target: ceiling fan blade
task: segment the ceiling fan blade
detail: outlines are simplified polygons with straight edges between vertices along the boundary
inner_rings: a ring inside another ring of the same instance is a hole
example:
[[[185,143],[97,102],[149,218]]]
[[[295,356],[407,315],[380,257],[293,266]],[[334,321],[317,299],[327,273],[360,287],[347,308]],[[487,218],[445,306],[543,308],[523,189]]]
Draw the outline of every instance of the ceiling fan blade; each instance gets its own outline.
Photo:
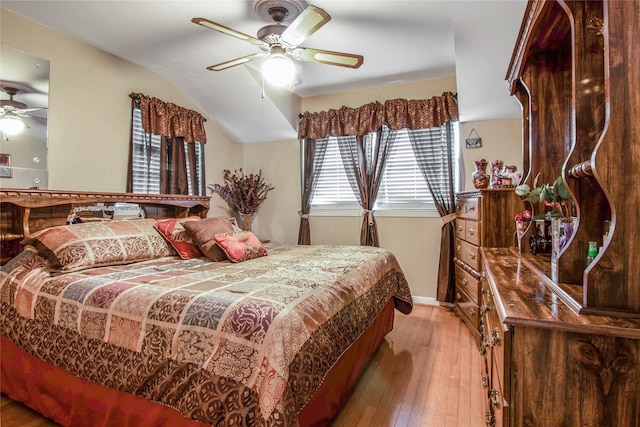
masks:
[[[295,58],[302,61],[311,61],[331,65],[353,68],[357,68],[361,66],[364,60],[363,56],[354,54],[307,48],[299,47],[288,52]]]
[[[45,117],[40,117],[31,115],[23,114],[19,114],[20,117],[23,117],[32,120],[41,124],[46,125],[47,123],[47,118]]]
[[[298,46],[304,42],[307,38],[331,20],[331,16],[321,8],[309,5],[298,16],[287,28],[281,35],[280,39],[285,46],[293,48]]]
[[[213,71],[220,71],[228,68],[246,63],[252,61],[263,58],[269,54],[264,52],[260,52],[238,58],[228,61],[211,66],[207,67],[208,70]]]
[[[13,110],[14,113],[20,115],[27,112],[38,111],[47,109],[47,107],[35,107],[33,108],[26,108]]]
[[[220,32],[237,38],[241,40],[246,41],[252,44],[268,48],[268,44],[256,38],[243,33],[232,29],[220,24],[216,23],[204,18],[193,18],[191,21],[196,24],[215,30]]]

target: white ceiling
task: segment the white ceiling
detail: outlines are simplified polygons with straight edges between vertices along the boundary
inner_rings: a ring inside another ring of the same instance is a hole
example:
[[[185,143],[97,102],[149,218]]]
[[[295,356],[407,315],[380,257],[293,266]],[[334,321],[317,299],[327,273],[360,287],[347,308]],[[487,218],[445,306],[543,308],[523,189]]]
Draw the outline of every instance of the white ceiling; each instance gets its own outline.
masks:
[[[364,63],[358,70],[315,63],[297,62],[301,81],[286,96],[308,97],[382,85],[456,75],[461,121],[520,117],[521,113],[516,101],[510,96],[504,79],[527,0],[451,0],[447,1],[427,0],[400,1],[395,0],[314,0],[307,2],[327,11],[333,19],[302,43],[302,46],[364,55]],[[261,61],[257,61],[218,72],[205,70],[208,66],[256,52],[256,46],[192,23],[190,18],[203,17],[252,36],[266,23],[255,14],[253,1],[235,0],[198,1],[2,1],[2,7],[110,53],[163,75],[191,99],[205,115],[216,121],[238,142],[257,142],[296,138],[296,125],[278,106],[282,106],[282,96],[262,99],[261,82],[256,77]]]

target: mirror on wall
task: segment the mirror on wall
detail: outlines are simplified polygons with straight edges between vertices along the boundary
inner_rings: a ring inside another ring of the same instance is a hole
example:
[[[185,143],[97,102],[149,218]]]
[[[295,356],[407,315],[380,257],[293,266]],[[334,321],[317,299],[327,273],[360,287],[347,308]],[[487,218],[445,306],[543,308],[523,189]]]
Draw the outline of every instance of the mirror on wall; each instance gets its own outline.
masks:
[[[25,189],[29,188],[48,189],[48,142],[47,127],[49,91],[49,75],[50,65],[48,60],[41,59],[6,45],[0,45],[0,187]]]

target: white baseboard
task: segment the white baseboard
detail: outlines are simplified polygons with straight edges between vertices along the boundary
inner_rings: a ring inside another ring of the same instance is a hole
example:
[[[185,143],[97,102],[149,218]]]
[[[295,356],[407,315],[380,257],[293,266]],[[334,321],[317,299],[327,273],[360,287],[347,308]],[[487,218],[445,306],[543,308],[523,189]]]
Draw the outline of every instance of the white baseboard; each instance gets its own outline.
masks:
[[[439,306],[440,302],[435,298],[431,297],[426,297],[412,296],[413,302],[416,303],[414,304]]]

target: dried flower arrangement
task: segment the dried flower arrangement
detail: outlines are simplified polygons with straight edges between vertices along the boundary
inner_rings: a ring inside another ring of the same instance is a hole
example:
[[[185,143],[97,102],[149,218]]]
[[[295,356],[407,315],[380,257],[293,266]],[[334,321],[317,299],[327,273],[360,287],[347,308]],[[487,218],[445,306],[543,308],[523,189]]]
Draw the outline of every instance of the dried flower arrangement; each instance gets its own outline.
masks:
[[[260,169],[258,174],[252,174],[245,175],[242,168],[231,173],[231,170],[224,170],[224,185],[218,184],[209,184],[208,187],[211,191],[217,194],[231,206],[235,210],[242,214],[255,214],[261,205],[266,199],[268,192],[275,188],[265,182]]]

